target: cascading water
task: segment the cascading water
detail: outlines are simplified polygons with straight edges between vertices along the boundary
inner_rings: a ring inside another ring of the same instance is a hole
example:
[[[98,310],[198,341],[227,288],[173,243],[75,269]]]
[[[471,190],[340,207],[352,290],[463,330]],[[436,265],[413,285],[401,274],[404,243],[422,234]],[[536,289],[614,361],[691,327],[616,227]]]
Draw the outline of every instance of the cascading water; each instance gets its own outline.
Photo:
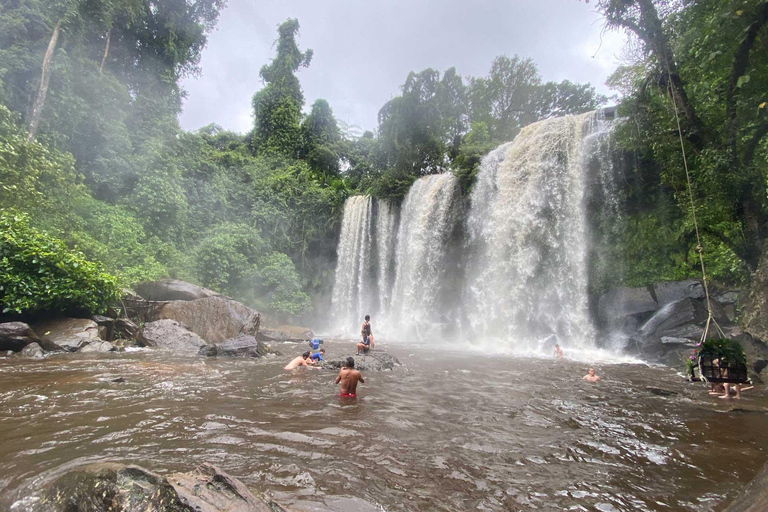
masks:
[[[457,224],[459,216],[459,192],[455,176],[451,172],[442,174],[426,176],[416,181],[410,189],[402,207],[395,259],[396,275],[390,313],[384,321],[386,332],[398,335],[423,335],[419,328],[441,323],[444,312],[440,299],[443,282],[446,276],[448,242]]]
[[[600,252],[602,239],[615,239],[620,211],[609,135],[613,126],[598,113],[545,120],[524,128],[514,141],[500,146],[484,158],[466,211],[453,173],[426,176],[414,182],[400,210],[389,202],[358,196],[346,200],[332,304],[336,326],[349,333],[356,332],[365,314],[373,315],[375,331],[393,338],[462,338],[474,342],[488,340],[525,352],[539,348],[543,340],[557,340],[572,348],[594,346],[595,331],[589,314],[587,290],[590,264],[599,271],[611,260]]]
[[[375,236],[377,253],[377,262],[378,308],[374,313],[384,316],[388,314],[391,298],[394,277],[393,259],[397,229],[397,216],[398,210],[396,206],[387,200],[376,200]]]
[[[537,341],[553,336],[572,346],[586,347],[593,345],[594,331],[588,309],[588,230],[585,206],[585,136],[595,129],[595,113],[542,121],[524,128],[514,141],[497,149],[484,159],[472,194],[468,223],[470,238],[470,258],[464,304],[469,333],[480,338],[506,339],[516,348],[533,349]]]
[[[365,308],[369,306],[373,296],[372,289],[375,283],[374,277],[371,272],[372,234],[372,218],[373,202],[371,196],[352,196],[345,202],[339,246],[337,250],[337,264],[332,295],[332,312],[334,327],[347,330],[352,329],[364,313]]]

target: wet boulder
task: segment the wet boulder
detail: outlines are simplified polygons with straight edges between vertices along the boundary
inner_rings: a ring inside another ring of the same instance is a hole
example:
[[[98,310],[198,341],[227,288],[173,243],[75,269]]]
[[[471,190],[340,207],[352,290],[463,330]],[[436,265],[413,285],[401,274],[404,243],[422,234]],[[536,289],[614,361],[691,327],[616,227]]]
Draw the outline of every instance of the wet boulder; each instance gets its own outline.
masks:
[[[231,357],[262,357],[268,354],[274,353],[266,344],[252,336],[246,335],[242,335],[237,337],[226,340],[220,344],[212,345],[208,345],[200,350],[200,355],[210,356]]]
[[[102,333],[103,334],[102,338],[107,341],[112,341],[114,338],[115,323],[115,319],[107,316],[99,315],[94,315],[90,318],[98,325],[103,328]]]
[[[44,359],[44,352],[41,346],[37,342],[33,342],[28,345],[21,350],[18,354],[21,357],[32,359]]]
[[[162,304],[158,311],[156,319],[168,319],[183,323],[188,328],[209,343],[221,343],[228,339],[243,335],[255,336],[259,332],[260,320],[260,313],[234,300],[221,296],[211,297],[185,301],[178,300]]]
[[[288,325],[282,325],[277,327],[261,327],[256,336],[259,339],[263,341],[283,341],[298,342],[310,340],[314,338],[314,333],[310,328]]]
[[[653,285],[656,300],[660,306],[670,303],[679,301],[686,298],[695,299],[701,299],[705,298],[705,293],[703,285],[701,281],[696,279],[688,279],[690,280],[678,281],[661,282]]]
[[[252,493],[244,484],[213,465],[204,464],[192,472],[174,474],[164,477],[138,466],[115,463],[96,463],[71,470],[45,486],[40,500],[32,502],[30,512],[68,512],[73,511],[106,512],[268,512],[281,509],[275,505],[272,509],[266,501]]]
[[[745,309],[743,323],[747,332],[756,338],[768,342],[768,243],[766,243],[760,261],[751,281],[749,295]]]
[[[190,511],[201,512],[272,512],[284,510],[274,504],[268,505],[265,501],[252,493],[244,484],[213,465],[205,463],[192,472],[171,474],[167,478],[168,482],[172,485],[180,500]]]
[[[4,323],[0,323],[0,351],[9,351],[18,352],[31,343],[36,343],[40,341],[38,337],[31,327],[27,324],[22,322],[8,322]]]
[[[188,301],[210,297],[221,296],[217,292],[183,281],[172,279],[163,279],[161,280],[141,283],[135,287],[135,291],[144,299],[151,301]]]
[[[105,330],[91,319],[69,318],[64,317],[37,323],[32,326],[41,338],[40,344],[45,351],[61,351],[74,352],[92,342],[101,341]]]
[[[355,361],[355,369],[361,371],[387,371],[392,370],[397,366],[401,366],[400,361],[395,357],[383,352],[370,351],[366,354],[362,355],[349,354],[341,357],[326,360],[323,366],[334,369],[340,369],[345,366],[348,357],[352,357]]]
[[[119,318],[115,320],[115,329],[114,333],[116,339],[132,340],[136,340],[139,330],[139,326],[131,320],[127,318]]]
[[[184,354],[197,354],[207,345],[206,341],[196,334],[188,330],[178,322],[170,319],[163,319],[146,324],[139,335],[139,341],[143,346],[160,348]]]

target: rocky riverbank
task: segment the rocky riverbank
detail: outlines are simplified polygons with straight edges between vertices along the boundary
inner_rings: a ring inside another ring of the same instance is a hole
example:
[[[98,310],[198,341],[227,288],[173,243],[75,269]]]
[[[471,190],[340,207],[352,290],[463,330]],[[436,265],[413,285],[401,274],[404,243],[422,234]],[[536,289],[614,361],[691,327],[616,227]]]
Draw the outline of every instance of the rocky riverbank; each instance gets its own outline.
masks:
[[[308,328],[286,325],[263,326],[260,313],[230,298],[213,291],[182,281],[167,279],[138,285],[137,292],[127,291],[121,301],[110,308],[107,316],[95,315],[89,318],[58,317],[26,322],[19,321],[0,323],[0,352],[19,357],[42,358],[55,353],[75,353],[116,352],[132,346],[155,348],[190,355],[244,357],[260,357],[275,353],[266,342],[310,340],[314,333]]]

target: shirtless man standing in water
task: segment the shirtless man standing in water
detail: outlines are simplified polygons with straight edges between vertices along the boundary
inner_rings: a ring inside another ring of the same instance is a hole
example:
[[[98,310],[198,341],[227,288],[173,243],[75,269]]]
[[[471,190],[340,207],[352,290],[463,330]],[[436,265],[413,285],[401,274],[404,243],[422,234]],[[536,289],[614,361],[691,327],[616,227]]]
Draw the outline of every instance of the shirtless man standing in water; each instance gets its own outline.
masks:
[[[594,368],[589,368],[588,373],[588,374],[583,377],[583,380],[590,382],[597,382],[601,380],[601,378],[600,377],[595,375],[595,371]]]
[[[341,384],[340,397],[351,398],[356,398],[356,387],[358,383],[366,383],[360,372],[354,369],[354,359],[351,357],[347,357],[346,366],[341,369],[335,380],[335,384]]]

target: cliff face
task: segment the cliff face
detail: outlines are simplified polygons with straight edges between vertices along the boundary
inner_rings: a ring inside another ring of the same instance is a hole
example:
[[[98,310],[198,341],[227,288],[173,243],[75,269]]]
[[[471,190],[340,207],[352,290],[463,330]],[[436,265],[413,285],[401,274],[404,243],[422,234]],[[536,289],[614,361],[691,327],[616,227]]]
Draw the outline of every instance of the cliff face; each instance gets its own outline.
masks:
[[[768,341],[768,243],[764,246],[762,255],[756,271],[753,277],[746,309],[744,317],[744,326],[746,331],[753,336],[764,341]]]

